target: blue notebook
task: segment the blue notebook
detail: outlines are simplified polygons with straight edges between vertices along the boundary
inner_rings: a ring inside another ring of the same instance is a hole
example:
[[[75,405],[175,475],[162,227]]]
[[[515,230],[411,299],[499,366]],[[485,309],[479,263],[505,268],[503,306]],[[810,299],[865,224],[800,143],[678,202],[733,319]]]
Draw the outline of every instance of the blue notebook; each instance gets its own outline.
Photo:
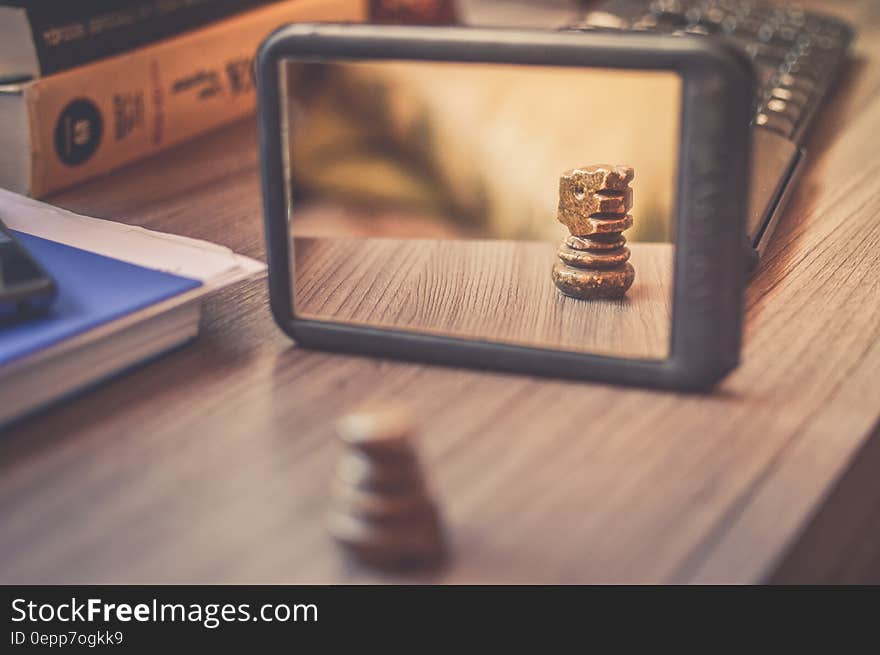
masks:
[[[149,269],[16,231],[16,236],[22,244],[55,280],[58,288],[57,298],[46,315],[17,324],[0,327],[0,366],[10,363],[92,329],[203,285],[201,281]]]

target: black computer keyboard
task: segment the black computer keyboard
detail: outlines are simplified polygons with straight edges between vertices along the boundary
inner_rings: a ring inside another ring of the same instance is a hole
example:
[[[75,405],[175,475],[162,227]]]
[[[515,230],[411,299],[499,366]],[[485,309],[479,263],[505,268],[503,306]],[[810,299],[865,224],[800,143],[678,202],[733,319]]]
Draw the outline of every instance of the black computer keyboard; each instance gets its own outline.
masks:
[[[780,134],[796,143],[800,142],[817,109],[838,75],[853,34],[852,28],[843,21],[805,11],[796,5],[740,0],[607,0],[585,11],[584,17],[568,28],[579,30],[643,30],[677,34],[695,34],[728,40],[742,49],[753,61],[759,82],[758,96],[755,102],[754,124]]]

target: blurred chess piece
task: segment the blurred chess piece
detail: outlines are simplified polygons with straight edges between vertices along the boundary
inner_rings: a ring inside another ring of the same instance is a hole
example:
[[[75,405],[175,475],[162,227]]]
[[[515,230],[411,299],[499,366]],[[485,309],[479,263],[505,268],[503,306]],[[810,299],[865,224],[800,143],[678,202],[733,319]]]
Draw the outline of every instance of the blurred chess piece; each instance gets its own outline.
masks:
[[[329,529],[334,539],[353,557],[368,564],[390,568],[414,568],[438,563],[444,556],[444,543],[439,512],[429,493],[412,440],[415,427],[409,415],[396,407],[374,410],[363,410],[345,416],[337,425],[337,433],[346,447],[338,466],[328,520]]]
[[[457,16],[453,0],[370,0],[370,21],[376,23],[408,24],[421,25],[452,25],[457,23]]]
[[[634,267],[629,263],[630,250],[625,247],[626,240],[621,232],[633,226],[633,218],[628,212],[632,208],[633,194],[629,185],[635,175],[631,166],[596,165],[574,169],[563,174],[560,180],[558,220],[566,226],[570,233],[557,252],[558,261],[553,266],[552,279],[563,294],[580,299],[621,298],[632,285],[635,275]]]

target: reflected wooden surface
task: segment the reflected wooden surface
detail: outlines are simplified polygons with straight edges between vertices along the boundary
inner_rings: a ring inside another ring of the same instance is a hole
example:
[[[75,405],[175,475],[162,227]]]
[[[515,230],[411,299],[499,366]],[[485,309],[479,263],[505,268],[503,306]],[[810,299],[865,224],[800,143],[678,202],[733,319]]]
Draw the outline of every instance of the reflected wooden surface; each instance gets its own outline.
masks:
[[[624,300],[583,301],[566,297],[557,290],[549,275],[557,247],[553,243],[486,240],[295,238],[295,310],[302,317],[497,342],[635,358],[660,359],[667,357],[670,336],[673,247],[669,244],[629,244],[637,279]]]
[[[296,346],[271,322],[265,280],[227,290],[207,302],[198,341],[4,432],[0,441],[0,583],[439,582],[880,582],[880,446],[880,284],[880,204],[876,136],[880,129],[880,14],[875,0],[817,5],[857,23],[860,34],[853,61],[807,142],[806,168],[756,275],[747,288],[743,362],[712,394],[688,395],[392,362],[307,351]],[[330,482],[340,451],[332,432],[335,419],[357,404],[387,400],[405,403],[419,416],[424,465],[442,504],[453,553],[448,567],[429,576],[384,577],[345,562],[324,529]],[[54,198],[58,205],[108,218],[217,241],[255,257],[263,257],[256,133],[252,124],[243,124]]]

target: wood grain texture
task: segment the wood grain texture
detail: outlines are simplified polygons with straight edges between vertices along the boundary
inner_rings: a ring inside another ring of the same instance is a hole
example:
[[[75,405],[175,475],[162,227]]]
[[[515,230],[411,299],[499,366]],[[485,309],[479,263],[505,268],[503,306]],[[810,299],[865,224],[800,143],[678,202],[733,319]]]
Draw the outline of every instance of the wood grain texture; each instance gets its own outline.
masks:
[[[420,577],[381,577],[341,560],[323,526],[331,476],[339,452],[332,423],[353,404],[390,399],[405,403],[421,418],[424,463],[443,505],[454,552],[449,566],[426,579],[440,582],[550,582],[840,580],[878,581],[880,487],[860,463],[874,461],[880,409],[880,202],[876,137],[880,129],[880,5],[864,0],[821,6],[858,22],[856,57],[808,141],[808,166],[748,293],[743,364],[711,394],[696,396],[449,369],[311,352],[295,347],[270,321],[264,281],[223,292],[207,303],[199,341],[3,433],[0,443],[0,582],[303,582],[423,581]],[[217,241],[254,256],[263,256],[254,127],[245,124],[55,198],[58,204],[85,212]]]
[[[549,274],[559,246],[546,242],[372,238],[295,238],[294,243],[294,285],[295,311],[304,318],[367,325],[479,340],[635,358],[662,359],[667,356],[670,342],[673,247],[669,244],[630,243],[636,280],[625,299],[586,301],[566,297],[557,290]]]

